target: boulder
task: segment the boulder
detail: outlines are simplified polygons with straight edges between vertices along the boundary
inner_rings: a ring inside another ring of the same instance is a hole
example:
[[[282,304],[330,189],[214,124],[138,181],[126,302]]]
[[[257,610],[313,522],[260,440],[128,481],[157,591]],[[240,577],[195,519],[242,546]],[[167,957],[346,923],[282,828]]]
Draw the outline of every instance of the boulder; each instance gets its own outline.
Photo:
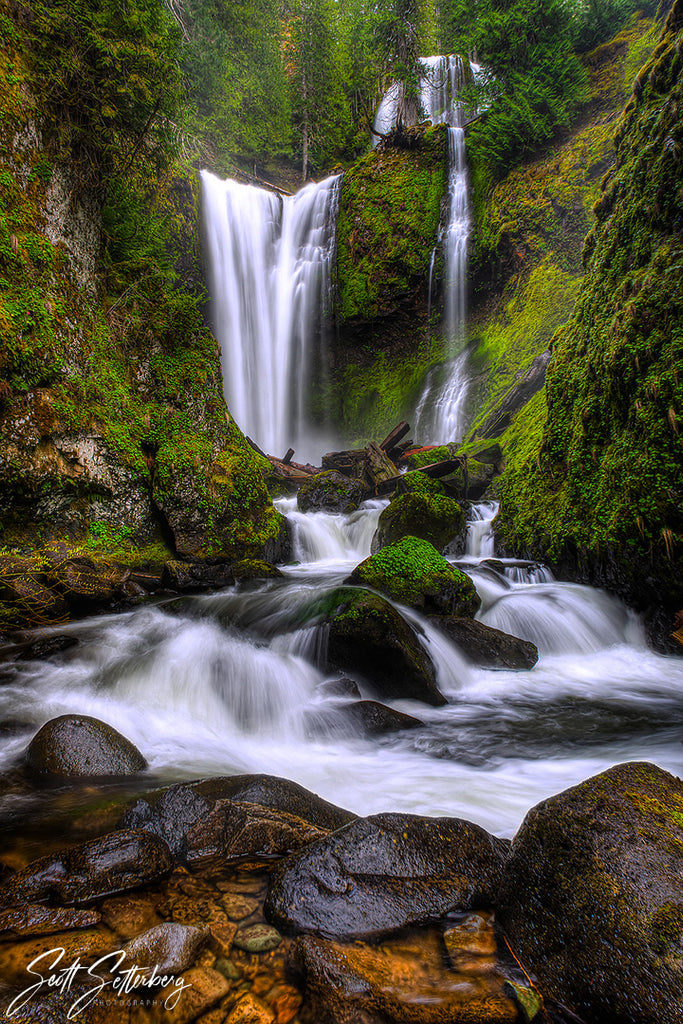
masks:
[[[276,566],[262,560],[254,559],[246,559],[232,564],[232,571],[235,581],[243,584],[251,581],[255,581],[278,578],[283,578],[283,573]]]
[[[473,617],[479,609],[481,602],[472,581],[468,576],[452,566],[428,541],[412,536],[408,536],[383,548],[356,567],[346,582],[372,588],[386,594],[394,600],[430,614]]]
[[[284,856],[328,834],[329,830],[317,827],[292,814],[246,802],[229,800],[218,800],[210,812],[201,818],[194,824],[185,837],[185,858],[190,865],[208,860],[218,860],[223,864],[240,861],[246,858],[267,859]]]
[[[300,511],[323,511],[343,513],[355,511],[368,495],[368,489],[362,480],[349,478],[332,470],[311,475],[299,488],[297,502]]]
[[[325,680],[316,687],[318,693],[326,697],[344,697],[361,700],[361,694],[357,683],[353,680],[347,677],[340,677],[338,678]]]
[[[38,624],[44,621],[62,618],[68,614],[68,607],[62,595],[49,587],[45,572],[45,564],[39,558],[16,558],[12,556],[1,556],[0,561],[0,600],[7,603],[18,616],[32,624]]]
[[[292,945],[291,963],[306,979],[305,1003],[302,1018],[320,1024],[466,1024],[515,1024],[519,1019],[517,1006],[506,990],[506,983],[493,955],[480,958],[455,970],[447,964],[439,930],[432,928],[394,939],[385,939],[380,946],[358,943],[344,944],[309,935],[301,937]]]
[[[361,674],[379,695],[385,699],[412,698],[437,707],[448,703],[436,686],[434,667],[415,630],[388,601],[379,595],[361,589],[341,588],[337,593],[338,605],[329,615],[328,658],[331,664],[340,670]]]
[[[217,777],[186,784],[179,784],[152,792],[139,799],[126,810],[119,823],[119,827],[142,829],[163,837],[176,856],[184,857],[187,849],[187,837],[193,828],[213,810],[220,801],[236,801],[278,811],[284,811],[307,823],[329,831],[339,828],[355,818],[353,814],[335,806],[291,781],[264,775],[242,775],[230,777]]]
[[[356,937],[376,935],[445,915],[448,911],[490,906],[496,899],[507,847],[478,826],[458,819],[422,817],[402,814],[380,814],[357,820],[279,863],[272,872],[264,910],[267,919],[285,933],[311,932],[328,937]]]
[[[0,888],[0,903],[11,905],[45,901],[77,905],[153,882],[167,874],[171,870],[172,860],[167,844],[158,837],[142,831],[122,830],[48,856],[37,859],[18,872]]]
[[[310,713],[307,719],[307,730],[313,736],[330,736],[347,737],[384,735],[407,729],[414,729],[424,725],[420,720],[410,715],[395,710],[381,703],[369,700],[344,704]]]
[[[683,1012],[683,782],[649,763],[628,763],[614,767],[537,805],[529,812],[513,842],[496,913],[521,961],[536,974],[545,993],[566,1004],[590,1024],[617,1021],[621,1024],[682,1024]]]
[[[23,661],[38,660],[45,660],[53,657],[79,645],[80,641],[77,637],[69,635],[54,635],[40,637],[21,645],[16,651],[16,658]]]
[[[113,567],[105,563],[97,565],[90,557],[81,556],[62,560],[54,564],[50,572],[50,581],[56,590],[63,595],[71,610],[79,614],[84,614],[110,607],[125,596],[124,585],[127,575],[127,570]]]
[[[26,752],[26,760],[29,771],[35,776],[59,779],[131,775],[146,769],[147,763],[140,751],[127,739],[111,726],[94,718],[74,715],[65,715],[47,722],[32,739]]]
[[[231,566],[224,563],[211,565],[201,562],[188,562],[175,560],[165,562],[161,579],[162,588],[182,593],[190,593],[215,588],[221,588],[229,586],[234,582],[234,578]]]
[[[472,664],[485,668],[530,670],[538,660],[538,649],[533,643],[515,637],[473,619],[447,616],[436,616],[432,620],[454,643]]]
[[[209,938],[209,928],[200,928],[172,922],[164,922],[135,937],[123,947],[127,958],[124,967],[135,964],[141,967],[157,967],[159,973],[180,973],[190,967],[199,952]]]
[[[413,536],[429,542],[440,552],[465,532],[465,517],[462,509],[458,502],[443,495],[419,493],[407,493],[395,498],[381,513],[371,549],[374,554],[382,548],[408,536]]]
[[[99,923],[101,916],[97,911],[50,907],[39,904],[24,903],[20,906],[11,906],[0,910],[0,933],[3,939],[17,936],[32,936],[93,927]]]

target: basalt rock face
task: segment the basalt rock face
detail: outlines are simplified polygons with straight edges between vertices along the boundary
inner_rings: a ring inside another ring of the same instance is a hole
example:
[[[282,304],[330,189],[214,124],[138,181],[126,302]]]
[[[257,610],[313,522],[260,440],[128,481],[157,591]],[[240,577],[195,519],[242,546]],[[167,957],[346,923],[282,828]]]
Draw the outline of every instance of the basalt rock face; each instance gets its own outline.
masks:
[[[683,100],[682,64],[683,6],[679,1],[672,8],[655,51],[637,75],[632,96],[615,134],[616,164],[604,180],[602,193],[595,207],[596,222],[583,250],[586,273],[572,318],[554,337],[546,387],[547,401],[541,403],[535,443],[526,443],[508,464],[501,485],[500,537],[509,550],[548,556],[575,578],[607,585],[648,616],[653,633],[661,640],[673,631],[674,616],[683,606],[683,523],[680,482],[683,383],[679,371],[683,322],[683,290],[680,268],[683,251],[679,106]]]
[[[496,913],[520,959],[538,976],[543,990],[571,1008],[590,1024],[602,1024],[607,1020],[628,1024],[680,1024],[683,1018],[680,994],[683,989],[683,787],[681,781],[649,763],[630,763],[615,767],[547,800],[530,811],[513,842]]]

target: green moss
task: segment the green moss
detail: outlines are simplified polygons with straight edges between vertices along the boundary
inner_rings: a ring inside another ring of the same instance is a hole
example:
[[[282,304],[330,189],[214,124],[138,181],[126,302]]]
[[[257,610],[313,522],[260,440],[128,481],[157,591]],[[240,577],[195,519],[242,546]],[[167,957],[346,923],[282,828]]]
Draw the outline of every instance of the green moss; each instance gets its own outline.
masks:
[[[430,611],[453,614],[474,615],[481,602],[469,577],[449,564],[431,543],[414,536],[408,536],[385,547],[357,566],[349,580],[380,591],[397,601]]]
[[[441,495],[445,494],[443,483],[440,480],[430,477],[426,474],[419,471],[415,471],[404,475],[403,483],[408,492],[412,493],[430,495]]]
[[[682,597],[680,563],[683,539],[680,487],[681,444],[680,411],[683,407],[683,383],[679,371],[683,348],[683,242],[677,225],[683,222],[683,197],[680,188],[679,104],[683,102],[680,53],[682,30],[672,15],[663,41],[639,76],[638,97],[631,102],[617,132],[617,161],[596,207],[598,223],[586,242],[586,276],[571,321],[555,335],[546,388],[548,411],[541,443],[502,480],[501,533],[510,546],[560,555],[569,547],[599,560],[609,554],[642,598],[642,569],[659,579],[658,589],[676,606]]]
[[[650,921],[653,949],[660,954],[664,954],[673,948],[679,950],[683,931],[683,903],[676,904],[669,902],[658,908],[651,916]]]
[[[465,517],[460,505],[454,499],[440,495],[416,494],[404,494],[394,499],[382,513],[378,522],[377,536],[380,545],[389,544],[405,536],[414,536],[430,542],[439,551],[463,531],[465,526]]]
[[[409,469],[420,469],[424,466],[441,461],[448,460],[452,457],[451,449],[446,445],[419,451],[410,455],[407,461]]]
[[[367,321],[382,315],[394,313],[396,304],[422,285],[427,275],[431,253],[436,241],[447,177],[447,132],[442,127],[428,130],[411,149],[382,147],[359,160],[344,176],[339,211],[337,273],[341,321],[358,320]]]

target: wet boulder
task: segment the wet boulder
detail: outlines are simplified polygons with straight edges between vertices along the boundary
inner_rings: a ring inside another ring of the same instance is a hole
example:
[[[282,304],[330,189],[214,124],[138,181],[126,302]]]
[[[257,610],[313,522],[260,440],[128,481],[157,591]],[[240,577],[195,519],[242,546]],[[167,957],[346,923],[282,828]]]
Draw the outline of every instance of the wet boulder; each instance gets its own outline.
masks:
[[[132,963],[144,967],[156,966],[159,973],[180,973],[190,967],[199,952],[209,938],[209,929],[169,922],[164,922],[135,937],[124,946],[127,959],[125,966]]]
[[[282,861],[273,869],[265,905],[266,918],[284,933],[310,932],[328,937],[360,937],[380,934],[442,916],[450,911],[490,906],[496,899],[507,848],[477,825],[459,819],[422,817],[402,814],[379,814],[355,821]]]
[[[346,582],[380,591],[399,603],[411,606],[427,614],[474,617],[481,603],[471,578],[451,565],[436,549],[432,544],[417,537],[409,536],[385,547],[358,565]]]
[[[407,493],[395,498],[381,513],[376,531],[372,541],[372,552],[376,553],[382,548],[408,536],[413,536],[429,542],[441,553],[447,546],[465,533],[465,517],[462,509],[458,502],[444,495],[420,493]]]
[[[225,563],[215,564],[209,564],[202,562],[188,562],[176,560],[165,562],[161,579],[162,588],[181,593],[194,593],[209,589],[215,589],[229,586],[234,582],[234,578],[231,566]]]
[[[48,856],[37,859],[18,872],[0,888],[0,903],[9,905],[45,901],[69,905],[78,905],[112,894],[126,891],[157,880],[171,871],[172,859],[167,844],[158,837],[142,831],[122,830]]]
[[[682,1024],[683,1016],[683,782],[649,763],[628,763],[614,767],[537,805],[530,811],[513,842],[496,915],[521,961],[538,976],[542,989],[591,1024],[618,1021],[622,1024]]]
[[[187,837],[194,827],[209,815],[220,801],[236,801],[290,814],[310,825],[332,831],[354,819],[355,815],[328,802],[293,782],[266,775],[242,775],[229,777],[217,777],[186,784],[179,784],[152,792],[137,800],[126,810],[119,823],[119,827],[144,829],[162,837],[177,857],[183,858],[187,850]]]
[[[434,624],[446,634],[472,664],[485,668],[500,669],[529,670],[538,662],[538,649],[534,644],[493,628],[473,619],[448,616],[433,617]]]
[[[75,715],[65,715],[47,722],[32,739],[26,752],[26,761],[29,771],[37,778],[68,779],[131,775],[146,769],[147,763],[140,751],[127,739],[111,726],[94,718]]]
[[[247,858],[264,859],[284,856],[308,844],[329,834],[329,830],[320,828],[286,811],[271,809],[247,802],[231,800],[218,800],[210,812],[201,818],[194,824],[185,837],[185,860],[191,864],[213,860],[226,864]]]
[[[494,955],[479,956],[456,966],[448,965],[440,930],[431,927],[394,939],[384,939],[379,946],[357,942],[345,944],[309,935],[298,938],[292,946],[291,965],[306,979],[304,1017],[318,1024],[453,1024],[513,1024],[521,1019]]]
[[[322,511],[342,513],[354,512],[369,493],[367,486],[359,479],[352,479],[332,470],[312,475],[304,481],[298,491],[297,502],[299,510],[303,512],[314,511]]]
[[[387,699],[412,698],[434,706],[440,706],[448,703],[436,686],[434,667],[415,630],[388,601],[381,596],[362,589],[342,588],[337,593],[337,606],[329,613],[328,660],[338,670],[361,674],[381,698]]]
[[[347,677],[339,677],[337,678],[325,680],[319,684],[316,689],[319,694],[326,697],[343,697],[361,700],[361,694],[357,683],[353,680]]]
[[[124,586],[128,574],[126,570],[117,568],[107,564],[96,564],[91,557],[80,556],[59,561],[53,565],[50,572],[50,580],[56,590],[61,593],[72,611],[83,614],[110,607],[125,596]]]
[[[245,559],[233,564],[231,568],[235,581],[243,584],[270,579],[283,578],[283,573],[275,566],[268,562],[257,559]]]
[[[381,703],[369,700],[361,700],[321,709],[316,712],[311,712],[307,720],[307,727],[309,734],[314,736],[363,737],[379,736],[421,727],[423,723],[413,716],[400,712]]]

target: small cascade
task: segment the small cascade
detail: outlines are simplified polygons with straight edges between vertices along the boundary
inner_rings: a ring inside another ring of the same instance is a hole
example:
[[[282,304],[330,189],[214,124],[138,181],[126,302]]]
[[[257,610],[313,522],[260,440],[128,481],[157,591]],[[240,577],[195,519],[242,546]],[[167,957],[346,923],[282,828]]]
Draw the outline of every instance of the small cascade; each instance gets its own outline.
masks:
[[[292,554],[294,559],[304,565],[317,564],[333,570],[335,566],[353,566],[370,555],[372,541],[381,512],[389,502],[380,499],[367,501],[356,512],[344,515],[320,511],[316,512],[302,513],[297,510],[296,498],[278,500],[277,508],[288,518],[292,534]]]
[[[341,177],[335,175],[318,184],[311,184],[292,197],[282,197],[264,189],[220,179],[206,171],[202,173],[205,231],[207,244],[214,329],[221,346],[224,387],[228,408],[241,428],[269,453],[293,445],[304,459],[313,433],[307,423],[307,399],[313,379],[324,379],[327,369],[327,334],[332,307],[331,274],[336,242],[336,218]]]
[[[466,547],[465,555],[469,559],[482,559],[494,557],[495,552],[495,538],[493,528],[493,522],[498,512],[499,504],[493,501],[479,503],[471,506],[469,519],[467,524]]]

